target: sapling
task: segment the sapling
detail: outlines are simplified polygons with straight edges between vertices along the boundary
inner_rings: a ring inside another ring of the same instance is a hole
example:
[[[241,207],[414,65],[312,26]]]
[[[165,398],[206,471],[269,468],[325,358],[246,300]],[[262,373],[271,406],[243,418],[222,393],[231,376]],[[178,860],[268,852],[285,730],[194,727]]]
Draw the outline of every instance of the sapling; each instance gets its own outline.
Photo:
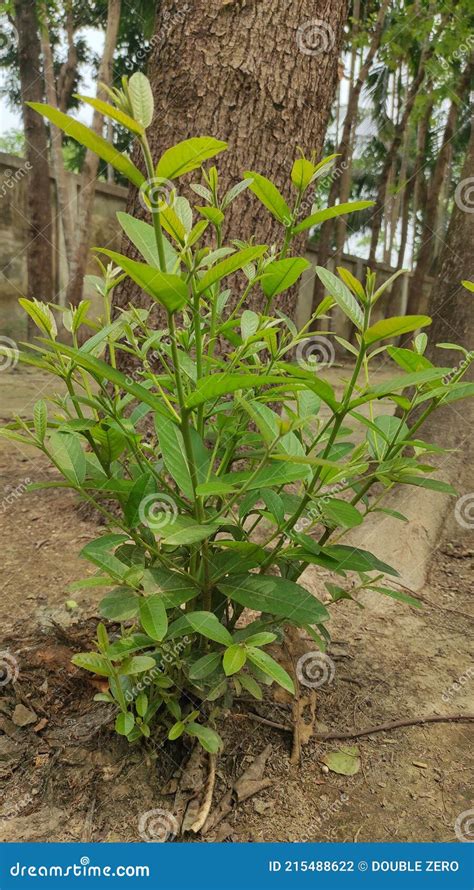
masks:
[[[36,345],[22,351],[21,360],[56,377],[61,383],[57,393],[36,402],[32,422],[17,418],[1,431],[4,437],[37,447],[50,460],[61,478],[45,485],[71,488],[103,515],[107,529],[80,551],[95,571],[69,589],[103,588],[95,650],[74,655],[73,664],[106,678],[108,687],[94,697],[115,709],[115,729],[131,742],[156,732],[172,741],[186,734],[212,753],[219,751],[218,714],[242,695],[262,699],[264,686],[275,682],[293,694],[295,681],[278,660],[278,644],[287,625],[302,628],[323,652],[330,638],[327,625],[332,605],[367,588],[415,605],[416,601],[385,581],[398,572],[367,551],[340,543],[341,537],[375,511],[384,517],[383,497],[397,485],[419,486],[454,493],[449,484],[433,478],[429,456],[443,450],[419,438],[421,424],[440,405],[472,395],[473,385],[461,382],[471,358],[467,353],[457,369],[435,366],[425,356],[427,334],[419,332],[408,346],[389,345],[393,338],[413,333],[431,323],[425,315],[372,320],[373,308],[396,276],[378,286],[373,271],[361,283],[346,269],[316,269],[327,294],[302,331],[278,307],[280,294],[297,283],[309,262],[292,254],[293,239],[329,218],[369,207],[368,201],[300,212],[335,159],[295,158],[286,198],[268,178],[253,170],[224,194],[214,161],[227,144],[209,136],[184,140],[153,159],[146,135],[154,114],[150,84],[141,73],[108,92],[110,103],[88,97],[83,100],[134,134],[142,150],[144,172],[84,125],[48,105],[32,105],[40,114],[112,165],[139,190],[149,222],[119,212],[119,224],[142,258],[139,262],[105,247],[96,252],[99,274],[88,278],[103,302],[100,324],[91,320],[88,300],[61,312],[70,345],[58,340],[55,314],[60,307],[21,298],[20,303],[41,331]],[[297,360],[318,318],[329,343],[325,320],[332,306],[338,306],[355,327],[354,343],[337,338],[354,365],[339,394],[328,381],[322,367]],[[280,225],[281,239],[271,246],[244,241],[225,231],[226,209],[248,189]],[[114,288],[127,275],[149,296],[149,308],[131,306],[112,314]],[[326,605],[306,590],[300,576],[309,565],[332,573]],[[390,379],[374,385],[371,370],[376,356],[394,369]],[[180,177],[194,173],[188,193],[197,196],[193,204],[179,192]],[[165,328],[157,330],[152,321],[155,303],[166,316]],[[249,297],[262,311],[246,308]],[[133,371],[121,372],[122,357]],[[246,608],[258,616],[248,620]]]

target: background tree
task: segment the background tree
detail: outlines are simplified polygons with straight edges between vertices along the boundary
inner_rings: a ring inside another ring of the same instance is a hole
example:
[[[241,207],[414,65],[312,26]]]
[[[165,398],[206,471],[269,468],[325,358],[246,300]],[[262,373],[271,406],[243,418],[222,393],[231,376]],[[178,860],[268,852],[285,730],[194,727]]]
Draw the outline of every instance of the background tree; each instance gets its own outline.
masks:
[[[148,70],[155,98],[155,123],[150,135],[151,151],[158,156],[169,146],[167,134],[172,133],[174,141],[198,135],[213,135],[228,142],[230,146],[219,167],[223,190],[231,185],[236,170],[268,171],[278,187],[286,191],[295,150],[298,145],[309,155],[321,156],[330,109],[338,77],[338,63],[347,11],[347,0],[296,0],[290,4],[280,0],[264,0],[256,5],[202,0],[183,6],[179,15],[174,2],[163,0],[157,16]],[[231,207],[227,225],[243,239],[254,238],[256,242],[272,243],[276,229],[253,196],[245,193]],[[140,302],[139,289],[127,280],[117,291],[116,301],[119,306]],[[131,190],[128,211],[138,214],[141,209],[137,193]],[[282,306],[292,313],[294,306]]]

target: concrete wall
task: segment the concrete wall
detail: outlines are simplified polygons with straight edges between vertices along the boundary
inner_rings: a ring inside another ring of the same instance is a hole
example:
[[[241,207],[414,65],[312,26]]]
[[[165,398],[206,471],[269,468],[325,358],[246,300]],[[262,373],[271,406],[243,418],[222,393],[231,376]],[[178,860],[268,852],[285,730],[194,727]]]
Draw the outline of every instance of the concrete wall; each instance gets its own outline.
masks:
[[[27,217],[27,189],[34,188],[34,177],[24,159],[0,152],[0,333],[18,341],[26,337],[26,318],[18,303],[18,298],[26,294],[26,248],[29,236]],[[127,189],[100,181],[96,186],[94,210],[89,242],[91,246],[108,246],[115,250],[120,247],[121,236],[115,212],[125,209]],[[64,290],[66,283],[66,269],[64,249],[58,216],[54,178],[50,177],[53,206],[53,254],[55,293],[50,295],[38,294],[38,298],[60,303],[64,301]],[[70,199],[76,211],[80,180],[80,176],[69,174]],[[88,272],[93,273],[97,271],[94,261],[90,256]],[[92,294],[84,292],[86,297],[91,298]]]

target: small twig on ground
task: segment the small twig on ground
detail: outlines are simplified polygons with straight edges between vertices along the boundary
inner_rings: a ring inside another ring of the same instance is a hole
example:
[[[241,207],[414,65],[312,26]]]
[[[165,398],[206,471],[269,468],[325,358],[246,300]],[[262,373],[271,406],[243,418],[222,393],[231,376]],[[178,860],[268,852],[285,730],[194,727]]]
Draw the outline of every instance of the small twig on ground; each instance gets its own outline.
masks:
[[[468,722],[474,722],[474,714],[455,714],[451,715],[429,715],[425,717],[411,718],[393,721],[360,730],[341,732],[335,732],[321,733],[315,732],[313,737],[323,741],[327,740],[350,739],[370,735],[374,733],[386,731],[393,729],[431,723]],[[252,712],[233,716],[243,717],[262,723],[276,729],[287,732],[293,732],[293,727],[285,724],[275,722],[262,717]]]

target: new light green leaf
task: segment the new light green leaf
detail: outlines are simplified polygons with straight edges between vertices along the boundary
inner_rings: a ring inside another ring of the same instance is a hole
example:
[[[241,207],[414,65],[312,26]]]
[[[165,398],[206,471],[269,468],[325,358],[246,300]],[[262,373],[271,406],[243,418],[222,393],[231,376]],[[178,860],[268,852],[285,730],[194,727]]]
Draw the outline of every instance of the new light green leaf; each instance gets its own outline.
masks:
[[[252,171],[245,171],[244,178],[252,180],[249,188],[279,222],[289,224],[291,217],[291,212],[288,205],[276,186],[268,179],[264,176]]]
[[[89,97],[78,94],[75,94],[75,98],[89,105],[95,109],[101,114],[114,120],[122,126],[140,136],[144,134],[144,127],[136,120],[118,108],[96,97]]]
[[[226,676],[230,676],[238,672],[246,664],[247,655],[244,647],[239,644],[233,644],[226,649],[223,658],[223,666]]]
[[[285,383],[285,378],[280,376],[273,375],[255,374],[225,374],[212,377],[208,377],[203,379],[198,382],[196,389],[188,398],[186,402],[186,408],[193,408],[208,401],[238,390],[240,389],[245,390],[253,387],[258,388],[271,384],[281,383]]]
[[[81,441],[79,436],[72,433],[65,433],[56,431],[51,434],[48,444],[48,448],[55,462],[65,477],[75,485],[81,485],[84,481],[86,473],[86,457],[81,445]]]
[[[247,646],[247,653],[248,657],[251,662],[285,689],[292,694],[296,693],[293,680],[284,668],[267,653],[255,647]]]
[[[326,290],[335,300],[346,316],[348,316],[359,330],[363,328],[363,313],[356,299],[344,283],[330,271],[320,266],[316,266],[316,272]]]
[[[424,315],[409,315],[402,317],[394,317],[380,320],[366,330],[364,337],[367,346],[374,342],[396,336],[413,331],[431,324],[431,318]]]
[[[181,142],[165,151],[158,163],[156,169],[156,176],[171,180],[187,173],[201,166],[204,161],[217,155],[227,149],[227,143],[211,137],[195,137]]]
[[[139,251],[146,263],[156,268],[160,268],[155,232],[153,226],[124,212],[120,211],[116,214],[120,225],[129,239]],[[163,236],[163,243],[166,266],[167,269],[173,268],[177,259],[177,253],[169,242],[167,238]]]
[[[292,229],[295,234],[305,231],[314,226],[321,224],[329,219],[359,211],[374,205],[374,201],[358,201],[339,204],[332,207],[317,211],[305,219]]]
[[[128,82],[128,91],[135,120],[139,122],[143,128],[147,128],[152,122],[154,107],[153,95],[150,83],[146,75],[140,72],[135,72],[130,78]]]
[[[188,289],[185,281],[177,275],[162,272],[143,263],[137,262],[119,253],[100,247],[100,252],[110,257],[119,267],[123,269],[137,285],[165,308],[167,312],[174,313],[184,306],[188,299]]]
[[[168,622],[166,610],[162,597],[156,594],[146,597],[141,597],[139,610],[140,622],[145,632],[153,639],[159,641],[163,640],[166,634],[168,627]]]
[[[173,420],[160,416],[155,418],[155,427],[165,466],[171,476],[188,499],[192,500],[194,495],[192,483],[183,438],[181,431]]]
[[[264,276],[261,281],[262,289],[267,297],[273,297],[290,288],[299,278],[306,269],[310,267],[310,263],[306,259],[299,257],[295,257],[271,262],[265,269]]]
[[[258,246],[246,248],[233,254],[229,257],[212,267],[208,271],[199,281],[197,288],[198,293],[202,293],[208,288],[225,277],[241,269],[249,263],[257,259],[265,253],[267,249],[266,245],[256,245]]]
[[[95,153],[103,160],[121,173],[132,183],[139,188],[145,180],[144,176],[127,157],[115,149],[106,139],[95,133],[85,125],[47,104],[29,102],[29,106],[52,122],[58,128]]]

